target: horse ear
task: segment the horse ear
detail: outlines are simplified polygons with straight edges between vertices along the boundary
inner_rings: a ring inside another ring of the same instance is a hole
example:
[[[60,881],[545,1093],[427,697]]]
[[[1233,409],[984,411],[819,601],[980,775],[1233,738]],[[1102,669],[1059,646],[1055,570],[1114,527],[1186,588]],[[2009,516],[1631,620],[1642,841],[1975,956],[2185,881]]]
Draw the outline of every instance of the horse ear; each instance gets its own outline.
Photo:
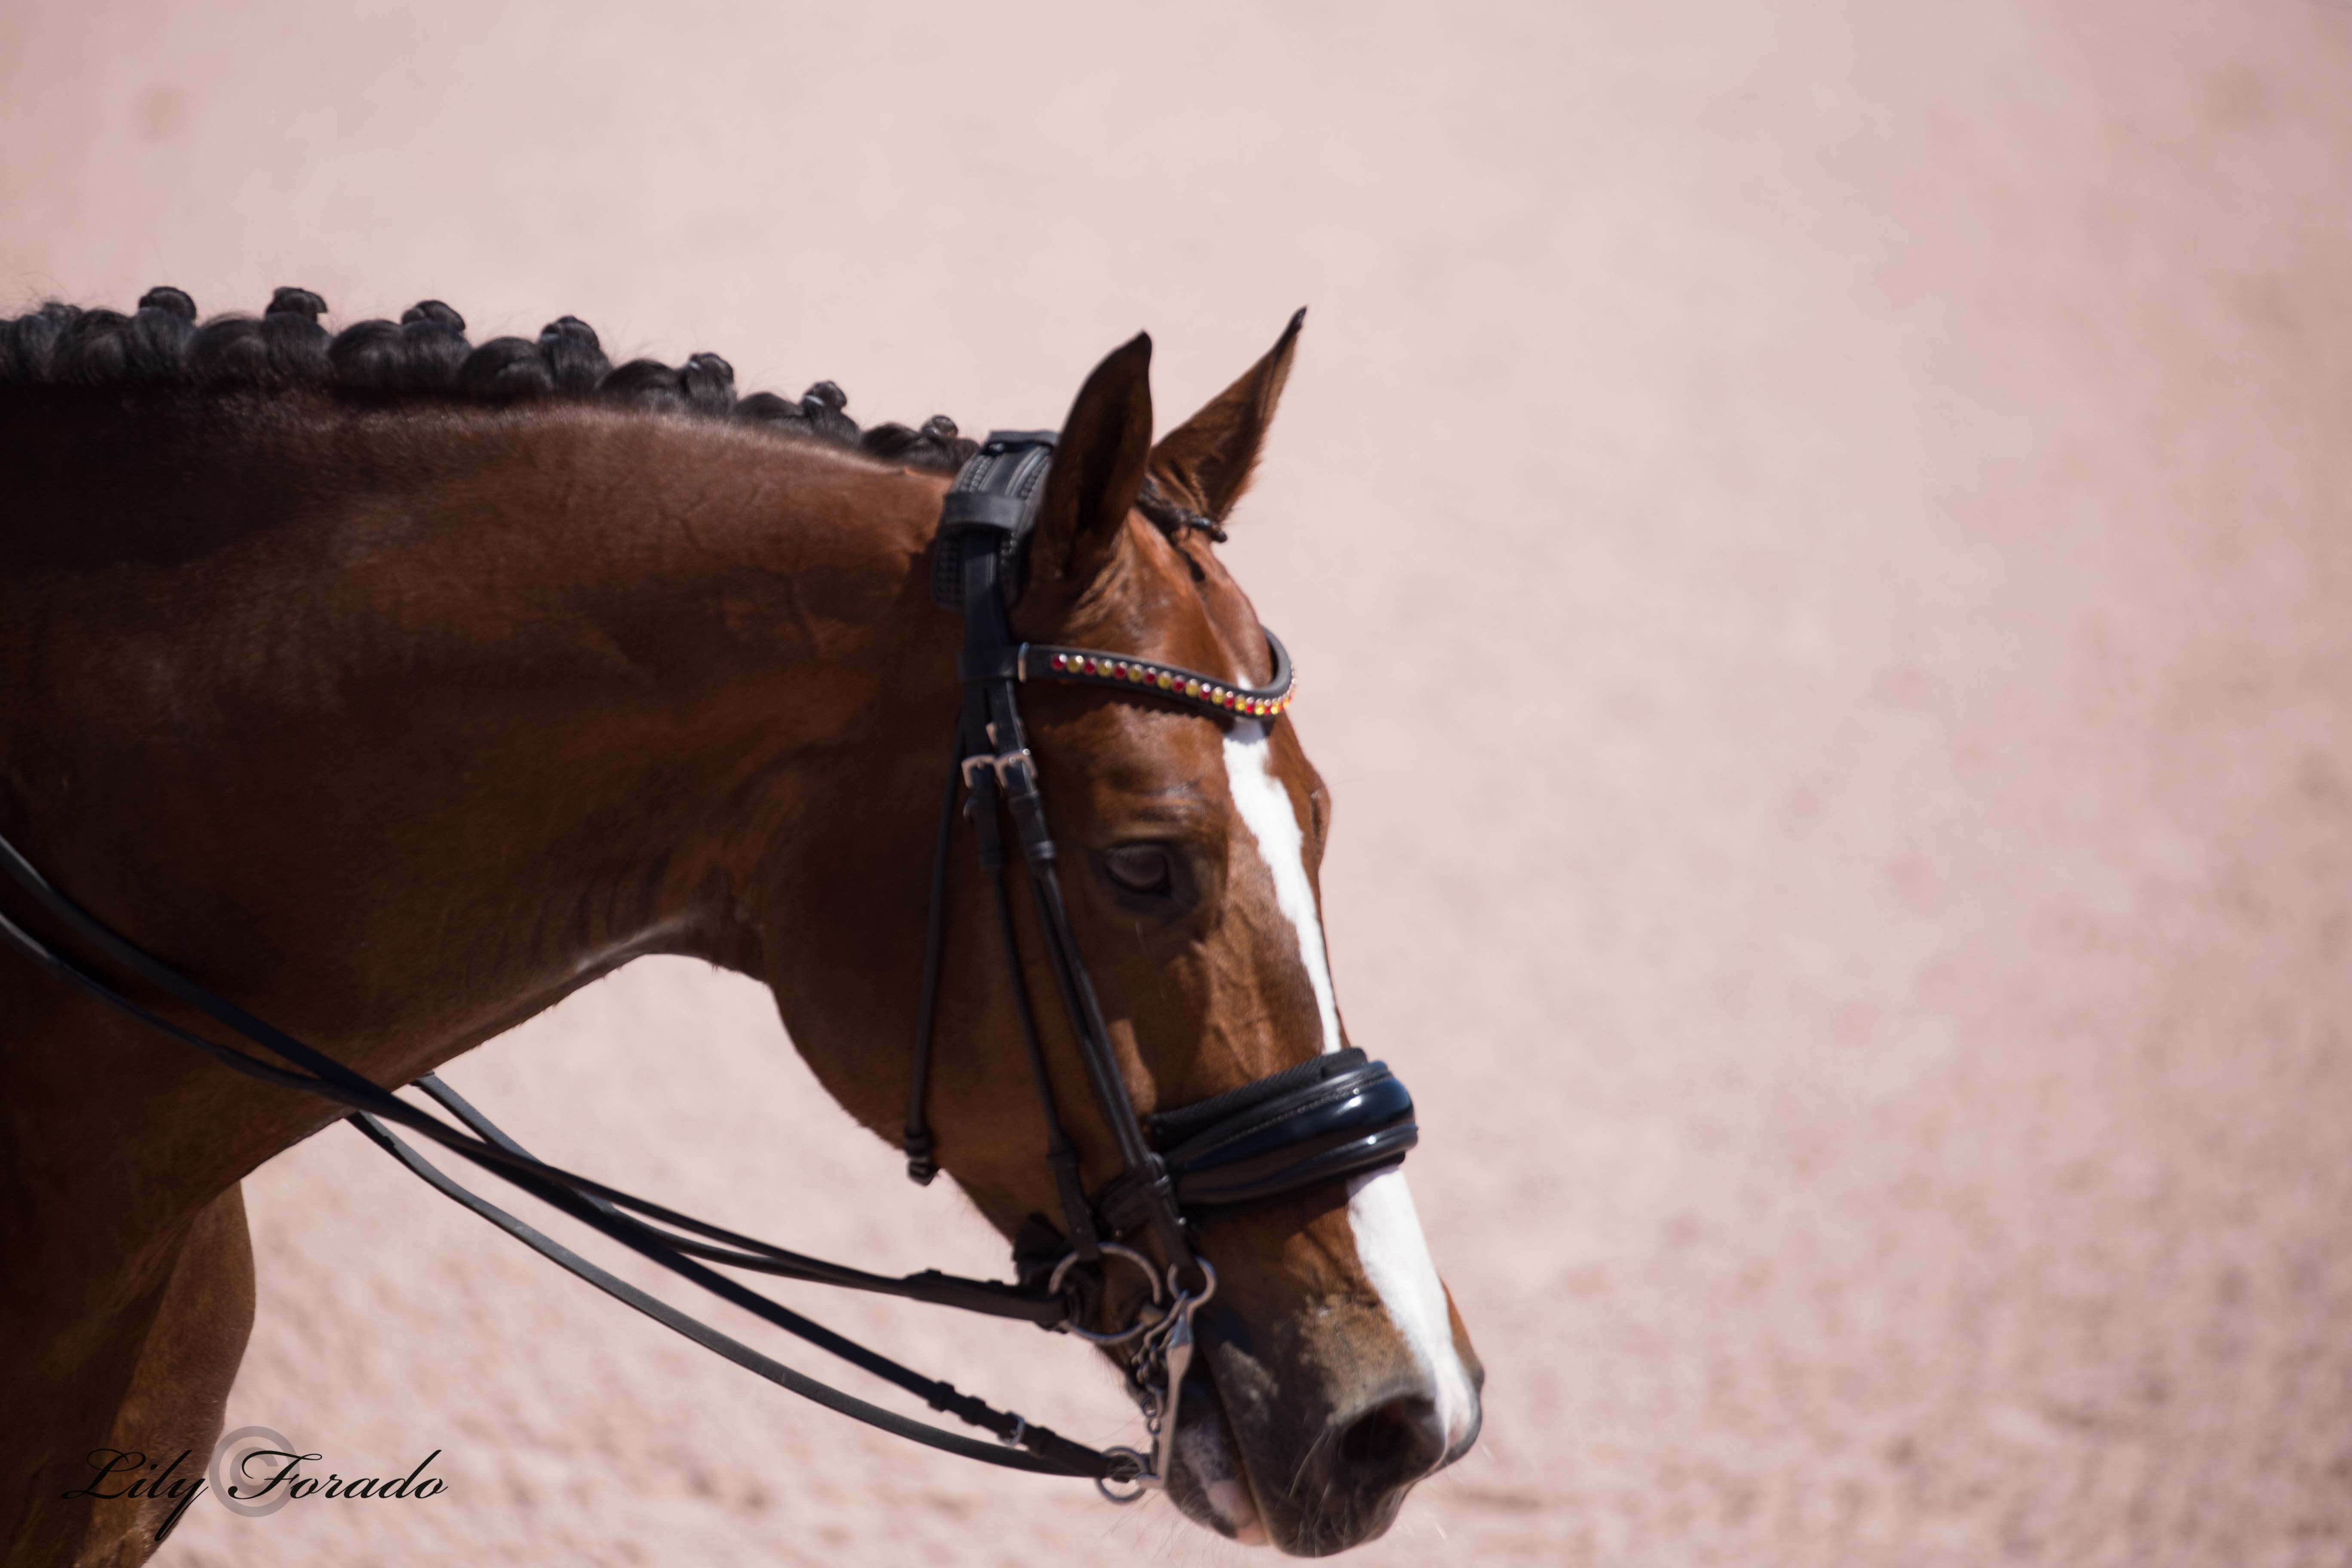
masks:
[[[1139,333],[1098,363],[1079,392],[1060,433],[1031,549],[1034,577],[1043,584],[1081,587],[1107,563],[1121,538],[1125,520],[1140,492],[1149,457],[1153,416],[1149,381],[1151,343],[1149,333]]]
[[[1192,505],[1210,519],[1222,523],[1247,487],[1290,369],[1306,311],[1303,307],[1294,314],[1279,339],[1258,363],[1153,448],[1149,468],[1157,485]]]

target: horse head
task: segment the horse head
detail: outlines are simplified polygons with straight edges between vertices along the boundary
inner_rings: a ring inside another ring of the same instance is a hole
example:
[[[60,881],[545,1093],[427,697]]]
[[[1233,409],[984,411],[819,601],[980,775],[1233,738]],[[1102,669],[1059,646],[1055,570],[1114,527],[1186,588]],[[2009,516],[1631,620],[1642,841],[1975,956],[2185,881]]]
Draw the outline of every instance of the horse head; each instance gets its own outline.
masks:
[[[1161,700],[1147,683],[1129,691],[1097,683],[1024,686],[1021,711],[1055,849],[1067,922],[1099,1005],[1124,1093],[1145,1117],[1203,1103],[1348,1047],[1320,925],[1318,873],[1331,821],[1330,799],[1286,710],[1249,717]],[[1433,1264],[1402,1171],[1392,1167],[1189,1218],[1191,1244],[1217,1281],[1195,1319],[1200,1352],[1178,1399],[1168,1491],[1185,1513],[1227,1535],[1311,1555],[1342,1550],[1384,1531],[1412,1485],[1467,1451],[1479,1431],[1480,1364]],[[1024,643],[1099,648],[1255,689],[1273,679],[1268,636],[1213,547],[1255,466],[1293,358],[1297,319],[1266,356],[1186,423],[1154,445],[1146,336],[1108,355],[1083,386],[1060,433],[1031,538],[1011,631]],[[1053,1221],[1065,1208],[1045,1154],[1051,1137],[1021,1021],[1034,1015],[1045,1075],[1089,1191],[1121,1169],[1117,1140],[1091,1094],[1073,1026],[1058,1012],[1042,914],[1013,898],[1015,968],[1006,963],[992,889],[960,847],[946,897],[929,1105],[935,1158],[1003,1233],[1047,1264],[1065,1244]],[[876,1080],[903,1079],[904,1058],[877,1072],[870,1048],[853,1066],[835,1051],[812,1054],[821,1077],[880,1130]],[[1097,1279],[1087,1309],[1101,1322],[1128,1322],[1152,1284],[1143,1268],[1110,1268]],[[1124,1364],[1132,1342],[1104,1350]]]

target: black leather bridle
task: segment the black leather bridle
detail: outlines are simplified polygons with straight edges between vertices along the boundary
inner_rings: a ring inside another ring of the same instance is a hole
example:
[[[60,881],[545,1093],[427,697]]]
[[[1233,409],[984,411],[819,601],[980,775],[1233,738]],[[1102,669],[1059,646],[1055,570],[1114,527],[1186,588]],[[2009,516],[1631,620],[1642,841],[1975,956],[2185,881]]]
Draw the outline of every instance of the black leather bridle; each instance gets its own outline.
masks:
[[[311,1093],[347,1108],[352,1123],[432,1186],[592,1284],[759,1375],[828,1407],[927,1446],[1011,1468],[1090,1477],[1115,1500],[1131,1500],[1167,1478],[1179,1394],[1192,1357],[1192,1314],[1215,1290],[1214,1267],[1195,1247],[1192,1218],[1279,1199],[1398,1163],[1418,1139],[1411,1098],[1386,1068],[1352,1048],[1334,1051],[1193,1106],[1144,1118],[1136,1113],[1070,923],[1017,699],[1022,683],[1052,680],[1114,688],[1228,721],[1269,721],[1288,706],[1294,689],[1289,657],[1269,632],[1273,682],[1256,689],[1123,654],[1013,642],[1008,626],[1053,455],[1052,432],[995,432],[962,469],[947,496],[933,559],[933,598],[963,615],[962,701],[937,838],[905,1145],[911,1177],[927,1184],[937,1173],[926,1107],[939,1003],[954,819],[960,807],[972,824],[1042,1110],[1062,1226],[1034,1216],[1016,1247],[1016,1285],[925,1271],[902,1278],[877,1275],[802,1255],[686,1215],[535,1159],[433,1074],[415,1084],[457,1121],[436,1116],[205,988],[120,935],[56,889],[4,837],[0,868],[55,926],[90,954],[290,1065],[281,1068],[162,1016],[85,964],[0,914],[0,941],[109,1005],[258,1080]],[[1152,1451],[1089,1448],[879,1355],[714,1271],[709,1264],[1014,1318],[1126,1349],[1129,1383],[1153,1435]],[[721,1298],[995,1436],[994,1445],[902,1416],[805,1377],[605,1271],[455,1182],[386,1126],[389,1122],[436,1143]],[[1089,1193],[1057,1107],[1013,916],[1003,823],[1010,818],[1047,961],[1121,1168]],[[1149,1289],[1129,1322],[1097,1330],[1082,1321],[1105,1295],[1102,1270],[1111,1259],[1137,1268]],[[1159,1248],[1160,1266],[1121,1239],[1141,1234]]]

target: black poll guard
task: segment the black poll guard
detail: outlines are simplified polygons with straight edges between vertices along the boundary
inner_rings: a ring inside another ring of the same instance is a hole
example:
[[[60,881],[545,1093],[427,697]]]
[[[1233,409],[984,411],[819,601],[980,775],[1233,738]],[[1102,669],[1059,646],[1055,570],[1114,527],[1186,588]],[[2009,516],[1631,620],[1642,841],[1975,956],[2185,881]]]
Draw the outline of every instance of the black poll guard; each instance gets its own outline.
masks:
[[[944,500],[933,553],[930,592],[934,605],[961,612],[967,608],[958,536],[970,531],[985,541],[995,555],[997,582],[1008,605],[1017,599],[1025,579],[1027,537],[1034,527],[1057,433],[1051,431],[995,431],[960,471]]]

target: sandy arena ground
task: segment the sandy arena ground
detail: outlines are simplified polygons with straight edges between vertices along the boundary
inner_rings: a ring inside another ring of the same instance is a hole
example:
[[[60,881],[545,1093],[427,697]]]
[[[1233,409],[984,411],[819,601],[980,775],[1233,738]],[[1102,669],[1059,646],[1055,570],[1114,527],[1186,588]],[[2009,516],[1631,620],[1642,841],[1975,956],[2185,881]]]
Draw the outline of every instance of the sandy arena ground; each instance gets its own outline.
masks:
[[[399,5],[89,5],[17,0],[0,13],[0,295],[122,305],[159,280],[224,310],[307,284],[346,321],[444,296],[486,337],[576,311],[618,353],[726,353],[749,389],[838,378],[867,420],[950,410],[970,429],[1054,422],[1094,359],[1140,325],[1156,333],[1163,418],[1181,417],[1312,305],[1301,364],[1230,557],[1307,671],[1299,723],[1339,803],[1327,913],[1350,1029],[1412,1083],[1429,1131],[1411,1171],[1434,1248],[1491,1370],[1485,1442],[1422,1493],[1364,1564],[2275,1564],[2352,1563],[2352,5],[2318,0],[2000,0],[1748,5],[967,7]],[[512,1247],[336,1129],[253,1178],[261,1319],[230,1414],[371,1469],[438,1450],[448,1494],[422,1506],[305,1504],[255,1521],[200,1502],[162,1559],[194,1568],[632,1563],[1221,1563],[1240,1556],[1158,1504],[1115,1511],[1081,1485],[985,1474],[855,1428],[706,1357]],[[806,1079],[761,991],[681,963],[642,963],[457,1065],[449,1076],[546,1154],[820,1252],[888,1267],[999,1268],[993,1239],[953,1196],[921,1193]],[[813,1310],[1090,1440],[1134,1436],[1110,1377],[1071,1344],[1022,1330],[826,1300]]]

